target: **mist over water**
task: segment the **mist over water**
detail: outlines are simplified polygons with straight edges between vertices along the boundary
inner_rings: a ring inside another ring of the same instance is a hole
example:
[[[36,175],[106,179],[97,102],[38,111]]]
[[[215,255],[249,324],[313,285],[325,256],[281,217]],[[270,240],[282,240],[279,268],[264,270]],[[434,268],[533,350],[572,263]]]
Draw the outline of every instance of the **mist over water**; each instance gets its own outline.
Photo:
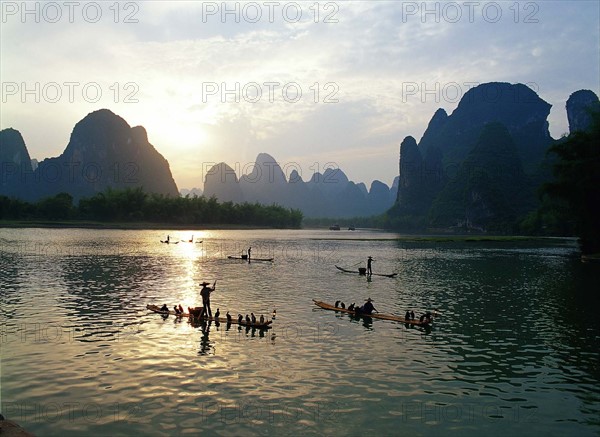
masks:
[[[2,413],[38,435],[174,435],[206,432],[212,435],[357,435],[366,428],[381,436],[402,433],[458,435],[477,430],[486,433],[594,435],[600,431],[600,396],[598,295],[594,291],[600,278],[600,268],[579,262],[574,241],[450,243],[401,241],[396,234],[362,231],[171,231],[171,240],[195,240],[203,243],[160,244],[164,231],[48,229],[1,229],[0,234],[0,280],[2,371]],[[211,300],[213,311],[270,316],[277,309],[273,329],[264,332],[212,324],[204,328],[170,316],[166,319],[145,309],[147,304],[200,306],[199,281],[218,281]],[[402,315],[411,308],[417,315],[437,307],[443,314],[429,331],[382,320],[360,320],[314,307],[312,299],[361,304],[370,296],[380,312]],[[351,268],[363,267],[368,255],[374,256],[373,273],[398,273],[396,278],[358,276],[337,271],[334,265]],[[226,256],[242,254],[251,245],[253,258],[275,258],[273,263],[228,260]]]

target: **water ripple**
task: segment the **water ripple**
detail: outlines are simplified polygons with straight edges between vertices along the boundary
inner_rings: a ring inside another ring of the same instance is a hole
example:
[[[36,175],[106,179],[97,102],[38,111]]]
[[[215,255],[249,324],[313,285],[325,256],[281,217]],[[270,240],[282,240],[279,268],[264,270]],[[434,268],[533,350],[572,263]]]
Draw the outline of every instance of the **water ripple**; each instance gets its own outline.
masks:
[[[593,291],[600,274],[572,259],[572,246],[535,247],[515,245],[404,243],[393,240],[394,234],[375,234],[387,241],[372,240],[374,233],[364,233],[365,241],[325,239],[330,233],[317,231],[180,231],[181,240],[188,234],[202,235],[203,244],[160,245],[161,231],[141,231],[41,230],[0,230],[2,357],[4,410],[30,430],[41,435],[128,434],[161,435],[194,434],[200,429],[214,435],[358,435],[357,430],[368,429],[385,436],[398,433],[398,422],[407,434],[521,433],[524,425],[534,433],[594,434],[599,431],[600,372],[597,353],[600,343],[600,323],[595,314],[598,303]],[[269,332],[214,326],[194,326],[186,321],[147,312],[146,303],[193,306],[200,303],[198,282],[218,280],[212,309],[269,316],[277,308],[277,319]],[[362,303],[369,296],[380,311],[401,314],[412,308],[417,314],[438,307],[443,313],[429,331],[381,320],[363,321],[314,308],[311,299]],[[363,261],[366,254],[373,255],[378,272],[398,272],[397,278],[368,278],[336,271],[334,264],[349,266]],[[251,244],[256,257],[275,257],[275,263],[249,263],[227,260],[226,255],[239,253]]]

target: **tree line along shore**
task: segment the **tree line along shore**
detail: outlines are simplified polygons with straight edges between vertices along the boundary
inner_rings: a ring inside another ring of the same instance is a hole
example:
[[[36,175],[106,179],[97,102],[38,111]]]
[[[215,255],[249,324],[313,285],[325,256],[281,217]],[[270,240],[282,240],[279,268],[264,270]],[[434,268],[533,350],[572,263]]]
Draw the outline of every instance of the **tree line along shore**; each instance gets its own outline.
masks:
[[[71,194],[62,193],[32,203],[0,195],[0,219],[4,226],[26,226],[31,224],[56,227],[96,227],[119,228],[162,228],[187,227],[191,225],[201,225],[205,227],[300,228],[303,216],[299,210],[273,205],[261,205],[257,203],[247,203],[235,204],[231,202],[220,203],[213,197],[173,197],[155,193],[149,194],[139,187],[119,190],[110,188],[89,198],[83,198],[75,205]]]

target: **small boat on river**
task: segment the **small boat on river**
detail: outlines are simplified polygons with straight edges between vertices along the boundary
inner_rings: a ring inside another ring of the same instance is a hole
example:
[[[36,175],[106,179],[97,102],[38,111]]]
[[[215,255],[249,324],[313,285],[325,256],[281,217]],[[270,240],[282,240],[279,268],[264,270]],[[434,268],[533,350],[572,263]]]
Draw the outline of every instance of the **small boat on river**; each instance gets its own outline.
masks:
[[[336,265],[335,266],[336,268],[341,271],[347,273],[351,273],[358,274],[364,276],[368,273],[366,273],[366,268],[359,268],[356,270],[351,270],[340,267]],[[398,275],[396,274],[398,273],[384,274],[377,273],[373,273],[370,275],[377,276],[381,276],[386,277],[393,278]]]
[[[217,318],[213,317],[209,317],[197,318],[194,314],[186,313],[182,313],[176,314],[175,311],[170,310],[168,311],[162,311],[160,306],[148,304],[146,308],[151,311],[163,315],[173,315],[177,317],[185,317],[194,319],[198,320],[211,321],[217,322],[225,324],[237,324],[241,326],[254,328],[259,329],[271,329],[272,320],[264,321],[262,324],[258,321],[254,323],[247,323],[244,319],[239,323],[237,318],[233,318],[229,321],[225,318],[221,317]]]
[[[247,260],[251,262],[254,261],[258,261],[271,262],[275,259],[273,258],[257,258],[251,257],[249,260],[247,255],[243,255],[239,256],[228,256],[227,259]]]
[[[431,326],[432,322],[425,319],[421,322],[420,319],[406,319],[402,316],[398,316],[380,313],[376,313],[368,314],[360,313],[356,314],[354,310],[350,310],[346,308],[335,307],[335,306],[322,301],[320,301],[313,299],[313,302],[319,307],[326,310],[330,310],[349,314],[355,316],[365,318],[370,318],[394,321],[407,324],[418,326],[426,327]]]

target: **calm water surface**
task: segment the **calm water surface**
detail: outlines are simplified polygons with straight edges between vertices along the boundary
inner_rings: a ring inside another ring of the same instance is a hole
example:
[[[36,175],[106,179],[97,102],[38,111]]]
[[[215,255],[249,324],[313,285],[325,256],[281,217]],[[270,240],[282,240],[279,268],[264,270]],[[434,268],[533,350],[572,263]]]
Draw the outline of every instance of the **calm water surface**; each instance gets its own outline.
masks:
[[[159,244],[165,232],[145,231],[38,229],[1,229],[0,233],[1,373],[2,413],[38,435],[225,435],[360,435],[370,431],[379,435],[462,435],[473,430],[489,434],[599,435],[600,431],[600,322],[598,317],[600,266],[580,264],[572,241],[557,240],[551,243],[413,243],[397,241],[395,234],[360,231],[172,231],[171,239],[202,239],[202,243]],[[146,311],[147,303],[192,306],[200,304],[198,282],[218,280],[212,300],[213,311],[271,316],[273,309],[278,310],[273,330],[265,332],[211,325],[204,327]],[[312,299],[361,303],[370,296],[379,311],[397,314],[439,308],[443,314],[429,331],[380,320],[364,321],[315,308]],[[368,255],[374,256],[374,272],[398,273],[397,278],[367,278],[336,271],[334,264],[349,267],[363,265]],[[253,257],[275,257],[275,263],[228,261],[227,255],[238,255],[251,244]]]

